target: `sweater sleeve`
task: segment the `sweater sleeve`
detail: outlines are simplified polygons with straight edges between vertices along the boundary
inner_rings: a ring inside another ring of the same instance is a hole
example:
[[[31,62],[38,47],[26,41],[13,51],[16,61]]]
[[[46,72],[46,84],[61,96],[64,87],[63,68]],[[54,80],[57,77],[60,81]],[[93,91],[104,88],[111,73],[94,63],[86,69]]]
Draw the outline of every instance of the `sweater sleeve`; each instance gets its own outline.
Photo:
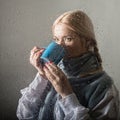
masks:
[[[119,93],[115,86],[114,87],[114,83],[108,90],[105,95],[103,99],[91,110],[91,115],[92,117],[97,119],[98,120],[104,120],[102,119],[107,120],[120,120],[120,114],[119,116],[120,108]]]
[[[69,95],[62,99],[59,98],[59,104],[63,110],[65,115],[65,116],[64,120],[88,120],[89,118],[89,113],[88,115],[89,110],[90,109],[86,108],[80,104],[75,94],[73,93]]]
[[[18,106],[17,109],[17,113],[16,113],[19,120],[36,120],[38,116],[41,102],[42,102],[41,97],[47,85],[47,83],[48,81],[43,78],[39,75],[39,74],[38,72],[35,78],[31,84],[27,87],[21,90],[22,97],[19,100]]]
[[[69,95],[62,99],[63,98],[59,97],[58,102],[63,111],[65,115],[64,120],[94,120],[92,119],[97,120],[119,120],[120,118],[119,113],[120,111],[119,96],[118,92],[114,85],[106,92],[106,93],[104,97],[93,109],[89,109],[81,105],[78,100],[75,94],[74,93]]]

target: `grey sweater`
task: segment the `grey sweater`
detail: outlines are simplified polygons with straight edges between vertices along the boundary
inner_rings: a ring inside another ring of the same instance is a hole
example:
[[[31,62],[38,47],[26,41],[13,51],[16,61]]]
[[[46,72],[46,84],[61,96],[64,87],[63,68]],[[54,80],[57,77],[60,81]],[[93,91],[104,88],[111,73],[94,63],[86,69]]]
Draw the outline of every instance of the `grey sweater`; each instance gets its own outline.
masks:
[[[99,65],[95,56],[90,54],[88,54],[77,59],[73,60],[66,61],[66,60],[59,64],[59,66],[67,76],[70,83],[72,87],[74,92],[63,99],[61,97],[58,93],[55,92],[54,88],[51,88],[51,86],[48,81],[41,77],[38,73],[32,83],[26,88],[22,90],[21,89],[22,96],[19,100],[17,111],[17,117],[21,120],[120,120],[119,115],[119,95],[117,90],[112,80],[104,71],[98,72],[92,75],[89,75],[85,77],[80,77],[80,74],[83,73],[99,69]],[[85,63],[84,65],[82,64]]]

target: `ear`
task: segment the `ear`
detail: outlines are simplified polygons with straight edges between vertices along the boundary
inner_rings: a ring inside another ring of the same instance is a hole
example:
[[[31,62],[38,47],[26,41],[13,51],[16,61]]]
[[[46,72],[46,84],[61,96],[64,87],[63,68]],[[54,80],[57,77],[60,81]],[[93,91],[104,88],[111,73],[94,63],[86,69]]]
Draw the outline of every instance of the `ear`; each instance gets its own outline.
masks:
[[[91,39],[87,39],[86,42],[86,47],[88,51],[94,51],[95,41]]]
[[[80,37],[80,40],[83,48],[87,48],[87,44],[88,40],[84,37]]]

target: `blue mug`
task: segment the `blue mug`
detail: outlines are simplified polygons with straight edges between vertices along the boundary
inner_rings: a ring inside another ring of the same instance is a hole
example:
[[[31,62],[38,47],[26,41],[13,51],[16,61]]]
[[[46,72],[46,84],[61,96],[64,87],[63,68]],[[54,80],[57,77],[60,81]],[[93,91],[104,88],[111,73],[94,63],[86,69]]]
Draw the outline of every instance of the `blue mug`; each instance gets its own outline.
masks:
[[[65,55],[65,49],[60,45],[55,42],[51,42],[47,47],[43,53],[40,58],[41,60],[41,62],[44,66],[45,63],[50,61],[55,63],[57,65],[60,61]]]

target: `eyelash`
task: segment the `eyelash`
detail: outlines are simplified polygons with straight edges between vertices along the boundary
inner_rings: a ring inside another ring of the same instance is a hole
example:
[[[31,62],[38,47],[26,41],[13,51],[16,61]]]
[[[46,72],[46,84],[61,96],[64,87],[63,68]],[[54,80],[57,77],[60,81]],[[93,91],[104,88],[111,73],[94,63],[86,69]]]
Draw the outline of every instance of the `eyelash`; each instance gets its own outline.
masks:
[[[69,42],[70,42],[75,38],[71,37],[64,37],[63,40]],[[53,37],[53,39],[57,42],[60,40],[58,39]]]
[[[65,40],[70,42],[71,41],[74,39],[71,37],[66,37]]]
[[[56,38],[55,38],[53,38],[56,42],[60,40]]]

